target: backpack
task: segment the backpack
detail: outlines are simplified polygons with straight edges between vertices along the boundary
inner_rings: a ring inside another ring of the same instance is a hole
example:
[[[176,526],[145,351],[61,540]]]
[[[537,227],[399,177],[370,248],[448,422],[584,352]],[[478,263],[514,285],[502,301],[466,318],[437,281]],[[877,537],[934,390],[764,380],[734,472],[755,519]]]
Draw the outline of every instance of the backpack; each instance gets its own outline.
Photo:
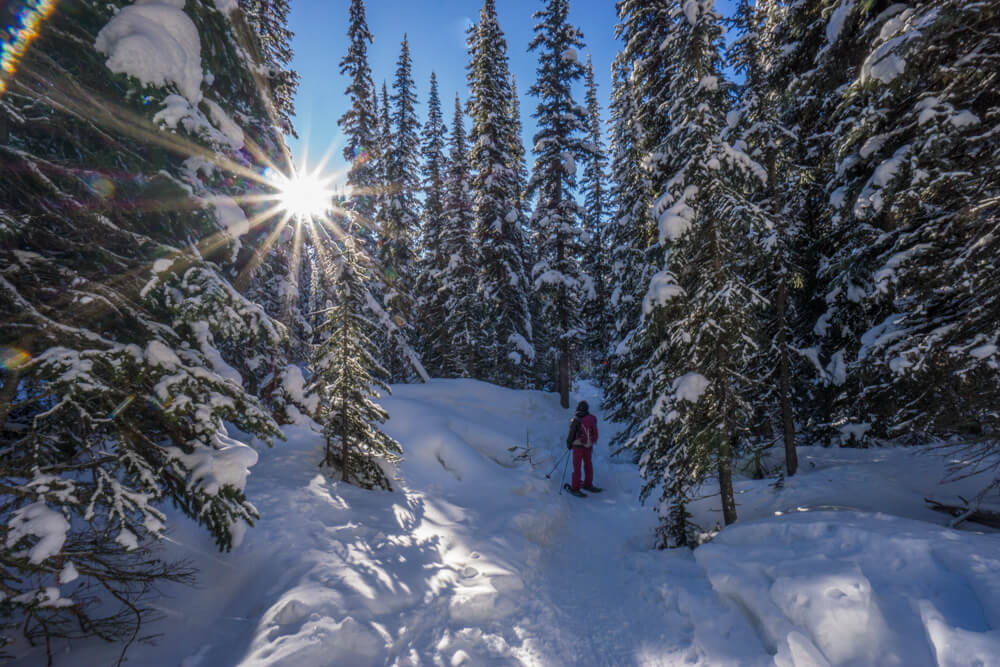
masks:
[[[579,433],[577,439],[584,446],[590,447],[597,443],[597,437],[596,418],[589,414],[581,419],[580,424]]]
[[[571,420],[570,430],[567,439],[567,447],[578,446],[590,447],[596,444],[598,438],[596,424],[596,419],[592,414],[588,414],[581,418],[574,416]]]

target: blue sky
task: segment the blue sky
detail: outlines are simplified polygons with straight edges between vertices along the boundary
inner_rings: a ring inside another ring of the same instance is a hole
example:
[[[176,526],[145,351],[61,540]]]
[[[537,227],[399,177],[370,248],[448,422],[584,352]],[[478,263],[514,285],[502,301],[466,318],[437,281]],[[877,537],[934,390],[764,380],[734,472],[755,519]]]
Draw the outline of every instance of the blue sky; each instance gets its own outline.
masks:
[[[368,52],[376,87],[380,89],[384,79],[391,87],[401,42],[405,32],[410,42],[419,102],[418,113],[423,123],[431,70],[437,74],[444,113],[450,125],[454,97],[457,92],[464,102],[467,97],[465,27],[477,19],[483,0],[367,0],[367,20],[375,39]],[[291,0],[290,28],[295,32],[293,68],[300,72],[301,82],[296,101],[296,127],[301,139],[289,141],[297,161],[308,151],[310,166],[332,145],[338,145],[330,162],[331,170],[344,165],[340,150],[341,136],[336,123],[349,103],[344,94],[348,82],[339,74],[339,64],[348,47],[346,34],[349,0]],[[534,126],[532,115],[536,102],[526,91],[535,81],[536,53],[526,51],[534,32],[532,14],[543,6],[543,0],[496,0],[499,19],[507,38],[511,69],[517,80],[525,126],[525,143],[530,148]],[[571,0],[571,21],[581,28],[595,67],[604,117],[606,118],[610,86],[610,66],[620,46],[613,36],[617,19],[613,0]],[[728,13],[735,0],[716,0],[722,14]],[[578,93],[578,102],[583,103],[582,84]]]

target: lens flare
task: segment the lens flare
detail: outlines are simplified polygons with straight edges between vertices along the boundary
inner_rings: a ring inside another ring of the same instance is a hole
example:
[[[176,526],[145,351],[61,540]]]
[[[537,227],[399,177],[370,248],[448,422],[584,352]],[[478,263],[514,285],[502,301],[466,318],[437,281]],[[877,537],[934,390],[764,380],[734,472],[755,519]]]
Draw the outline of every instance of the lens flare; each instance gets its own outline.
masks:
[[[102,199],[109,199],[114,196],[116,188],[114,183],[106,177],[99,175],[92,175],[84,179],[88,188],[93,194]]]
[[[6,91],[7,83],[14,75],[20,62],[31,43],[37,36],[41,26],[55,8],[56,0],[30,0],[20,3],[21,9],[17,12],[11,24],[7,26],[0,34],[0,96]],[[12,7],[7,11],[13,11]]]
[[[358,165],[362,165],[371,160],[372,156],[370,151],[365,146],[356,146],[351,153],[352,161]]]
[[[115,419],[119,414],[127,408],[130,403],[134,401],[136,395],[128,395],[119,405],[115,407],[109,415],[107,419],[111,420]]]
[[[169,397],[165,402],[154,395],[151,395],[148,402],[148,405],[153,408],[159,410],[167,410],[172,404],[172,397]]]
[[[12,347],[0,348],[0,367],[10,371],[18,370],[28,364],[32,357],[25,351],[21,349]]]

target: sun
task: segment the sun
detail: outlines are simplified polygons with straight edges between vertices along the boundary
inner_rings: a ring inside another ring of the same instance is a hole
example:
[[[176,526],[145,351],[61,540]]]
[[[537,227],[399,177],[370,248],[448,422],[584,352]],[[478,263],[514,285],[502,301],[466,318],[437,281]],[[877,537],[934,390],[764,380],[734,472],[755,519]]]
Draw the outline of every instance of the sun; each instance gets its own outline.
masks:
[[[320,168],[310,172],[304,169],[293,169],[290,177],[279,173],[272,176],[273,183],[278,190],[277,199],[279,209],[300,220],[304,220],[325,215],[332,207],[334,192],[331,187],[335,177],[321,175]]]

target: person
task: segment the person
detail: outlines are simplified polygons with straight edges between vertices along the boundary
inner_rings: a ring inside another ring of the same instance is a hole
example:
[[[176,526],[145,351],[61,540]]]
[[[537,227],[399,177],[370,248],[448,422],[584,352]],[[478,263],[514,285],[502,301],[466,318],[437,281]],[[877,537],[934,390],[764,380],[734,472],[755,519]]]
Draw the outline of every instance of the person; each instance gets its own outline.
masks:
[[[572,481],[569,491],[575,495],[583,496],[581,489],[595,493],[603,490],[593,485],[594,475],[592,457],[593,447],[596,443],[598,438],[597,420],[595,416],[589,413],[589,406],[587,401],[580,401],[577,407],[576,412],[570,423],[569,433],[567,437],[567,448],[572,449],[573,468]],[[583,478],[581,481],[581,466],[583,470]]]

